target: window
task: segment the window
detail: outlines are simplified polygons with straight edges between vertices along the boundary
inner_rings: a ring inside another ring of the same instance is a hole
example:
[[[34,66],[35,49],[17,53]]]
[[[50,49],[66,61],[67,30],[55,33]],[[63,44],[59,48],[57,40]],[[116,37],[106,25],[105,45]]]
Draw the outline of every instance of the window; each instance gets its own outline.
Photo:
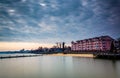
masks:
[[[105,48],[105,45],[102,47]]]

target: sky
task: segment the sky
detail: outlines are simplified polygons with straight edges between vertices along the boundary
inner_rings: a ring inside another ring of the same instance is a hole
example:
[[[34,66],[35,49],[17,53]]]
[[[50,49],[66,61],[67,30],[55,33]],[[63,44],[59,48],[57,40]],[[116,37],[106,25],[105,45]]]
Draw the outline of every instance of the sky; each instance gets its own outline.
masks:
[[[108,35],[115,39],[119,37],[120,37],[120,0],[0,0],[0,50],[15,50],[23,48],[29,49],[36,48],[36,46],[40,46],[45,45],[46,47],[54,45],[57,42],[66,42],[66,44],[70,44],[71,41],[74,41],[89,38],[95,37],[97,36]],[[15,46],[11,48],[10,49],[11,46]]]

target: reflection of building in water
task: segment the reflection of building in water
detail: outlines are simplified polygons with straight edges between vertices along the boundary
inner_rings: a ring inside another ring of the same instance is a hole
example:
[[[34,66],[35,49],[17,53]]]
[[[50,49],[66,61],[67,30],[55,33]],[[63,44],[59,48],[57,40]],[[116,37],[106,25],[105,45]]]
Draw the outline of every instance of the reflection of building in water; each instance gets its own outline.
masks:
[[[109,51],[111,47],[111,43],[114,39],[109,36],[99,36],[101,37],[96,37],[82,40],[79,40],[75,42],[74,43],[72,40],[71,45],[72,43],[71,50],[76,51]]]

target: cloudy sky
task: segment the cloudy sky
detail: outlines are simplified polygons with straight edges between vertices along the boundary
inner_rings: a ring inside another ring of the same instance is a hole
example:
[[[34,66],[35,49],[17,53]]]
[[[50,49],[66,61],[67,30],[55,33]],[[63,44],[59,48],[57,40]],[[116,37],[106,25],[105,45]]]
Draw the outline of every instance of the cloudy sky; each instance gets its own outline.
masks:
[[[0,49],[4,49],[2,48],[7,46],[5,44],[9,44],[7,45],[19,42],[21,45],[27,43],[32,43],[49,44],[47,45],[53,44],[56,42],[64,41],[69,44],[72,40],[74,41],[103,35],[108,35],[114,38],[116,38],[120,37],[120,0],[0,0],[0,45],[1,43]],[[21,46],[24,47],[26,46]]]

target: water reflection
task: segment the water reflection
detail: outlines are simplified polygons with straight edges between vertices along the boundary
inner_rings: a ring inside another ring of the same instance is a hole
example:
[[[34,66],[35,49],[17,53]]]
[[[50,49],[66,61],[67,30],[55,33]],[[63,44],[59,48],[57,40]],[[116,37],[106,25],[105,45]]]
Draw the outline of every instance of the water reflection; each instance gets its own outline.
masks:
[[[120,76],[117,75],[120,74],[120,70],[116,71],[117,70],[116,67],[117,62],[120,62],[118,61],[113,63],[113,61],[109,60],[105,60],[95,59],[81,58],[82,59],[74,57],[73,59],[74,67],[74,71],[75,75],[79,75],[76,77],[81,77],[79,76],[86,78],[115,78],[120,77]]]
[[[54,56],[41,56],[39,57],[30,57],[20,58],[4,59],[0,60],[0,78],[120,78],[120,61],[103,60],[99,59],[87,58],[74,57]]]

